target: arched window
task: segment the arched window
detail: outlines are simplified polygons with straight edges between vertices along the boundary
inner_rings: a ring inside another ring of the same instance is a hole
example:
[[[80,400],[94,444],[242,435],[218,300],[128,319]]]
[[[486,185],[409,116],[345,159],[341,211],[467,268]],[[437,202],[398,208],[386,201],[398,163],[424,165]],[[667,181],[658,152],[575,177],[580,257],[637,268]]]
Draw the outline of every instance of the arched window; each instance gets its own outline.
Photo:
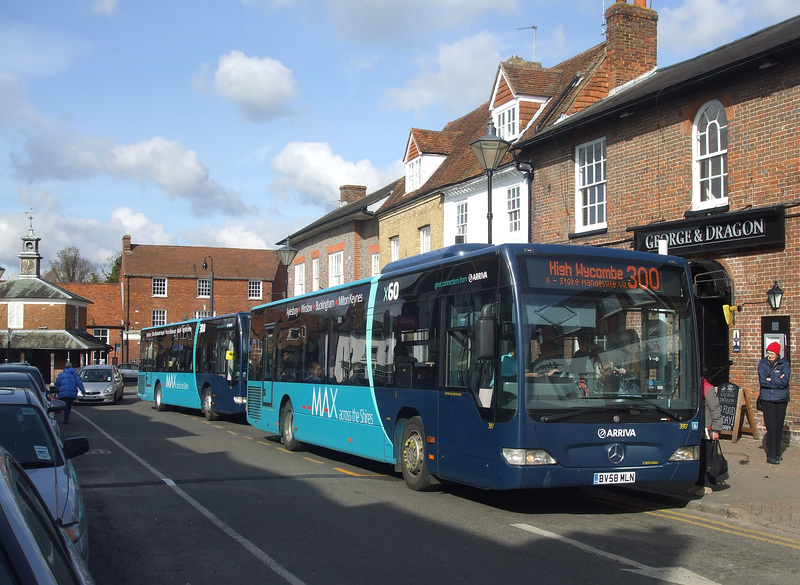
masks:
[[[705,209],[728,205],[728,188],[727,179],[728,175],[727,160],[728,145],[727,116],[723,105],[719,101],[713,100],[703,105],[695,118],[693,130],[693,209]]]

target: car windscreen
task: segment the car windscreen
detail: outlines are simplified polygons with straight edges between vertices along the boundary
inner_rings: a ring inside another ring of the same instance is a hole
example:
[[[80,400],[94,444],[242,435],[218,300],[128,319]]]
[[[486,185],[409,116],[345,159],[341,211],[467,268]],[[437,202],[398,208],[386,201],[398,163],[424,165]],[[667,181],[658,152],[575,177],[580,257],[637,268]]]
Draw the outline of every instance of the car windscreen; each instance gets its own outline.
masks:
[[[109,368],[85,368],[81,370],[80,376],[83,382],[110,382],[112,379],[112,370]]]
[[[41,410],[32,405],[6,404],[0,404],[0,445],[10,452],[25,469],[58,466],[64,465],[57,447],[55,447],[52,434]]]

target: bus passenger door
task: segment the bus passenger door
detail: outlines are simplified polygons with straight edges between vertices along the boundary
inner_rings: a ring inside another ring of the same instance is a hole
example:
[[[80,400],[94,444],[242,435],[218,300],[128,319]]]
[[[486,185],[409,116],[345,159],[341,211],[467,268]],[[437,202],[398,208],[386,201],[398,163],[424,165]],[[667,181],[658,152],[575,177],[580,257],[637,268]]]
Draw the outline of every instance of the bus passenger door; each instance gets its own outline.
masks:
[[[260,397],[259,403],[263,407],[271,407],[273,400],[273,364],[275,355],[275,324],[268,324],[265,328],[263,339],[259,340],[256,336],[251,337],[250,352],[250,368],[248,390],[248,403],[255,398],[253,395],[254,385],[256,386]]]
[[[482,487],[491,487],[496,457],[496,438],[493,408],[496,400],[492,396],[494,363],[476,360],[474,353],[474,332],[472,326],[461,316],[451,316],[446,341],[445,387],[439,396],[439,435],[437,439],[439,456],[438,467],[440,477]]]

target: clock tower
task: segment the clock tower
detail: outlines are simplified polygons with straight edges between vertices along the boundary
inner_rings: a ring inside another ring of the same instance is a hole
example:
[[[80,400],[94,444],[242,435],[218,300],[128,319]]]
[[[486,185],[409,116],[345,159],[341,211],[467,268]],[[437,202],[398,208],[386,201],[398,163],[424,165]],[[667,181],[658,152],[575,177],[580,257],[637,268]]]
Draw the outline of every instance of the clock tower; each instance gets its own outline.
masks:
[[[40,269],[42,257],[39,253],[38,247],[41,239],[34,234],[32,224],[32,215],[30,218],[30,227],[26,236],[22,237],[22,251],[19,255],[20,261],[20,269],[19,278],[40,278]]]

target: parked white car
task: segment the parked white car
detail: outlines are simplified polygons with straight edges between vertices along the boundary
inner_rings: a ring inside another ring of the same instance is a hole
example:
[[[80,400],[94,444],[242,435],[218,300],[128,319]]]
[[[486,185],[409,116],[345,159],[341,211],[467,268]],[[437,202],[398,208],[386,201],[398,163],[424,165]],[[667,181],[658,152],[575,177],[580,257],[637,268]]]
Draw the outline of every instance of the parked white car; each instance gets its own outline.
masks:
[[[124,381],[122,375],[117,367],[113,365],[87,365],[79,369],[79,375],[86,391],[85,396],[79,393],[75,401],[87,403],[97,402],[102,403],[114,403],[124,398]]]

